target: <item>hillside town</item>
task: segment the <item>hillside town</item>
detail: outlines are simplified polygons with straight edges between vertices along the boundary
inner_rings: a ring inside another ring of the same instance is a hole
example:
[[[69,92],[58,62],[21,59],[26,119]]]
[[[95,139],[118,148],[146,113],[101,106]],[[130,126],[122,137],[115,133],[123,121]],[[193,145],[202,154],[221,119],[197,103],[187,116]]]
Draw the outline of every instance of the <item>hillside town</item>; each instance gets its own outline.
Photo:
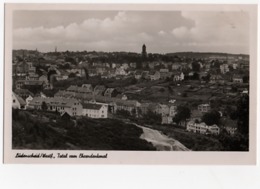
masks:
[[[183,53],[157,54],[147,53],[145,43],[141,48],[141,53],[115,52],[111,53],[99,52],[68,52],[59,52],[56,46],[54,52],[42,53],[37,50],[14,50],[12,66],[13,90],[12,94],[13,104],[13,109],[54,112],[58,113],[62,117],[67,117],[74,119],[85,117],[92,119],[130,119],[148,125],[147,116],[153,118],[154,124],[170,127],[179,127],[189,132],[196,133],[200,135],[216,136],[225,130],[231,137],[235,135],[238,129],[237,103],[241,97],[249,96],[249,56],[240,54],[210,53]]]

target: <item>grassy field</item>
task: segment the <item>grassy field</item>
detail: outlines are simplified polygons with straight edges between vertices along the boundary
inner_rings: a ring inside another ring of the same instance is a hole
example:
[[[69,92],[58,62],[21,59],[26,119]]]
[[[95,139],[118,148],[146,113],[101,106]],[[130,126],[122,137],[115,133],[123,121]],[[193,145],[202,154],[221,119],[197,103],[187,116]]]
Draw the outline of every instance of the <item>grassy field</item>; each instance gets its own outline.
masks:
[[[58,115],[41,112],[38,116],[36,111],[33,116],[31,112],[25,111],[13,110],[12,135],[12,145],[13,149],[37,149],[60,150],[145,150],[155,150],[152,144],[139,138],[143,132],[142,129],[131,124],[127,124],[121,121],[109,119],[97,120],[85,118],[80,118],[76,120],[61,120]],[[49,121],[45,118],[52,117]],[[44,123],[41,119],[44,118]]]

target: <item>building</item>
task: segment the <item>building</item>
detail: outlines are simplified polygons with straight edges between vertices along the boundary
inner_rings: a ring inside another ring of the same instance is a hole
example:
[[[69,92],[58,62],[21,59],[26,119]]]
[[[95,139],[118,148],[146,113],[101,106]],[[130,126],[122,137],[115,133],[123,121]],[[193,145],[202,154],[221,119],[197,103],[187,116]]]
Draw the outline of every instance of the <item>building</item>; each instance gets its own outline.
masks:
[[[93,88],[91,84],[83,84],[82,87],[79,87],[75,85],[70,85],[72,86],[68,87],[66,91],[79,93],[86,94],[91,93],[93,92]]]
[[[26,76],[26,80],[39,80],[39,75],[34,73],[30,73]]]
[[[25,109],[27,109],[27,107],[28,107],[30,102],[33,100],[33,96],[29,95],[31,96],[28,96],[25,100],[26,104]]]
[[[32,94],[28,89],[15,89],[14,93],[15,91],[15,95],[16,94],[25,100],[27,98],[30,96],[33,96],[33,92]]]
[[[140,78],[141,80],[142,75],[142,71],[138,70],[134,73],[135,79],[139,80]]]
[[[119,110],[123,110],[127,111],[131,114],[135,113],[135,114],[139,113],[137,111],[137,108],[141,106],[141,105],[138,101],[134,100],[117,100],[116,103],[116,111]]]
[[[49,82],[47,76],[48,75],[41,75],[38,80],[43,82],[44,86],[47,88],[51,87],[49,86]]]
[[[66,112],[71,116],[81,116],[82,114],[82,109],[83,111],[82,104],[77,100],[72,98],[54,97],[48,98],[37,97],[33,98],[29,103],[28,108],[40,110],[42,110],[44,103],[46,106],[46,110],[51,111],[56,111],[62,113]]]
[[[17,80],[15,85],[16,89],[21,89],[21,88],[30,90],[30,89],[34,88],[33,89],[43,90],[41,89],[45,88],[44,82],[43,81],[35,80]]]
[[[198,106],[198,110],[201,112],[205,112],[206,113],[210,111],[211,109],[210,105],[208,104],[202,104]]]
[[[221,124],[222,124],[224,128],[227,132],[228,133],[232,136],[234,136],[237,132],[237,120],[233,120],[229,118],[225,117],[224,116],[221,120]]]
[[[123,76],[127,75],[127,73],[123,67],[118,67],[120,68],[116,68],[115,75]]]
[[[83,103],[83,111],[82,115],[85,116],[92,118],[107,118],[108,116],[108,105],[106,104],[89,103]]]
[[[200,123],[195,123],[195,121],[191,120],[193,121],[189,121],[187,124],[186,130],[190,132],[192,132],[202,134],[208,134],[219,135],[220,133],[220,128],[216,125],[215,124],[211,126],[206,125],[204,122]]]
[[[147,58],[146,46],[147,45],[143,44],[142,49],[142,56],[143,58]]]
[[[161,124],[172,124],[173,122],[173,118],[174,117],[170,116],[165,115],[167,116],[162,116],[162,120]]]
[[[13,72],[18,75],[31,73],[35,73],[36,71],[36,69],[31,62],[27,62],[23,61],[15,65]]]
[[[19,96],[13,92],[12,95],[12,108],[17,109],[24,109],[26,104],[26,102]]]
[[[233,63],[232,66],[234,70],[238,69],[239,66],[238,63]]]
[[[82,88],[87,89],[88,92],[92,92],[93,90],[93,88],[91,84],[82,84]]]
[[[130,65],[131,68],[136,68],[136,62],[131,62]]]
[[[232,136],[234,136],[237,132],[237,128],[233,127],[225,127],[225,128],[227,132],[228,133]]]
[[[223,64],[221,65],[220,66],[220,70],[222,74],[224,74],[228,72],[229,72],[229,65],[227,64]]]
[[[69,74],[69,72],[64,70],[60,70],[60,73],[62,74],[58,75],[55,76],[56,80],[60,81],[61,80],[67,80],[69,77],[70,72]]]
[[[173,73],[169,72],[169,69],[160,69],[160,77],[161,79],[165,79],[172,76],[170,75]]]
[[[127,100],[128,98],[125,94],[121,93],[123,94],[119,94],[115,97],[120,99],[123,100]]]
[[[169,107],[169,116],[174,117],[177,113],[177,106],[172,104],[170,104]]]
[[[106,91],[106,87],[103,85],[96,85],[94,89],[94,95],[104,95],[105,89]]]
[[[106,97],[111,97],[109,98],[114,97],[115,97],[119,94],[117,90],[114,88],[107,88],[104,93],[105,98]]]
[[[121,67],[125,70],[129,69],[129,64],[127,63],[123,63]]]
[[[173,81],[183,81],[185,76],[184,76],[183,72],[173,72]]]
[[[182,67],[183,66],[179,63],[173,63],[172,66],[172,70],[180,70]]]
[[[169,109],[168,105],[162,104],[157,104],[153,110],[152,108],[152,111],[158,114],[163,116],[168,115],[169,115]]]
[[[149,76],[152,81],[157,80],[161,79],[160,78],[160,72],[158,71],[150,71]]]
[[[243,83],[243,77],[240,75],[234,75],[233,78],[233,82],[236,83]]]
[[[139,113],[144,115],[148,113],[149,108],[151,104],[152,103],[141,103],[139,109],[140,110]]]
[[[210,83],[214,84],[217,83],[221,84],[225,83],[225,82],[224,78],[220,75],[216,74],[218,75],[210,75]]]

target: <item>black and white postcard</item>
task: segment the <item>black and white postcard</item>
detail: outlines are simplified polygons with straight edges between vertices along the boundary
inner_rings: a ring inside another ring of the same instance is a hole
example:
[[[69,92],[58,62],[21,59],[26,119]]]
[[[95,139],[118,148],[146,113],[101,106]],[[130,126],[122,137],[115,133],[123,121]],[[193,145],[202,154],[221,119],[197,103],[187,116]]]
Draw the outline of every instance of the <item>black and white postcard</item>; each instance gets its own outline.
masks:
[[[256,164],[256,119],[257,21],[257,5],[187,5],[164,5],[74,4],[5,4],[5,31],[4,134],[4,163],[13,163],[128,164],[250,164]]]

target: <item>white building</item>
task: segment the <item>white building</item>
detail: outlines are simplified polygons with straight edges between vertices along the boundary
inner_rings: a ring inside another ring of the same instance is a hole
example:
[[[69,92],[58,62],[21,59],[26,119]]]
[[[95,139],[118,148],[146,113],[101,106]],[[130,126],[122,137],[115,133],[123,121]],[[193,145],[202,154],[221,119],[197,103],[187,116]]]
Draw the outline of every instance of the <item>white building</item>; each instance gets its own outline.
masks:
[[[187,123],[187,128],[186,126],[187,131],[201,134],[210,134],[219,135],[220,133],[220,128],[215,124],[211,126],[209,126],[203,122],[201,123],[194,123],[196,122],[192,120]]]
[[[210,105],[208,104],[202,104],[198,106],[198,110],[201,112],[205,112],[206,113],[210,111],[211,109]]]
[[[82,104],[77,100],[72,98],[54,97],[48,98],[37,97],[33,98],[29,103],[28,108],[31,108],[41,110],[44,102],[47,107],[47,109],[45,110],[52,111],[57,111],[61,113],[67,112],[70,116],[81,116],[82,114]]]
[[[116,69],[115,73],[116,75],[120,75],[124,76],[128,74],[127,73],[123,67],[120,67]]]
[[[25,99],[26,105],[26,110],[27,108],[29,105],[29,104],[33,99],[34,98],[30,95]]]
[[[162,120],[161,124],[172,124],[173,122],[173,117],[171,116],[162,116]]]
[[[174,117],[177,113],[177,106],[175,105],[169,105],[169,116]]]
[[[12,108],[17,109],[24,109],[26,104],[24,100],[16,94],[13,92],[12,95]]]
[[[229,72],[229,65],[227,64],[223,64],[221,65],[220,66],[220,70],[222,74],[224,74],[228,72]]]
[[[82,111],[83,116],[87,116],[91,118],[107,118],[108,116],[108,105],[106,104],[89,103],[84,103],[83,106],[83,113]]]

